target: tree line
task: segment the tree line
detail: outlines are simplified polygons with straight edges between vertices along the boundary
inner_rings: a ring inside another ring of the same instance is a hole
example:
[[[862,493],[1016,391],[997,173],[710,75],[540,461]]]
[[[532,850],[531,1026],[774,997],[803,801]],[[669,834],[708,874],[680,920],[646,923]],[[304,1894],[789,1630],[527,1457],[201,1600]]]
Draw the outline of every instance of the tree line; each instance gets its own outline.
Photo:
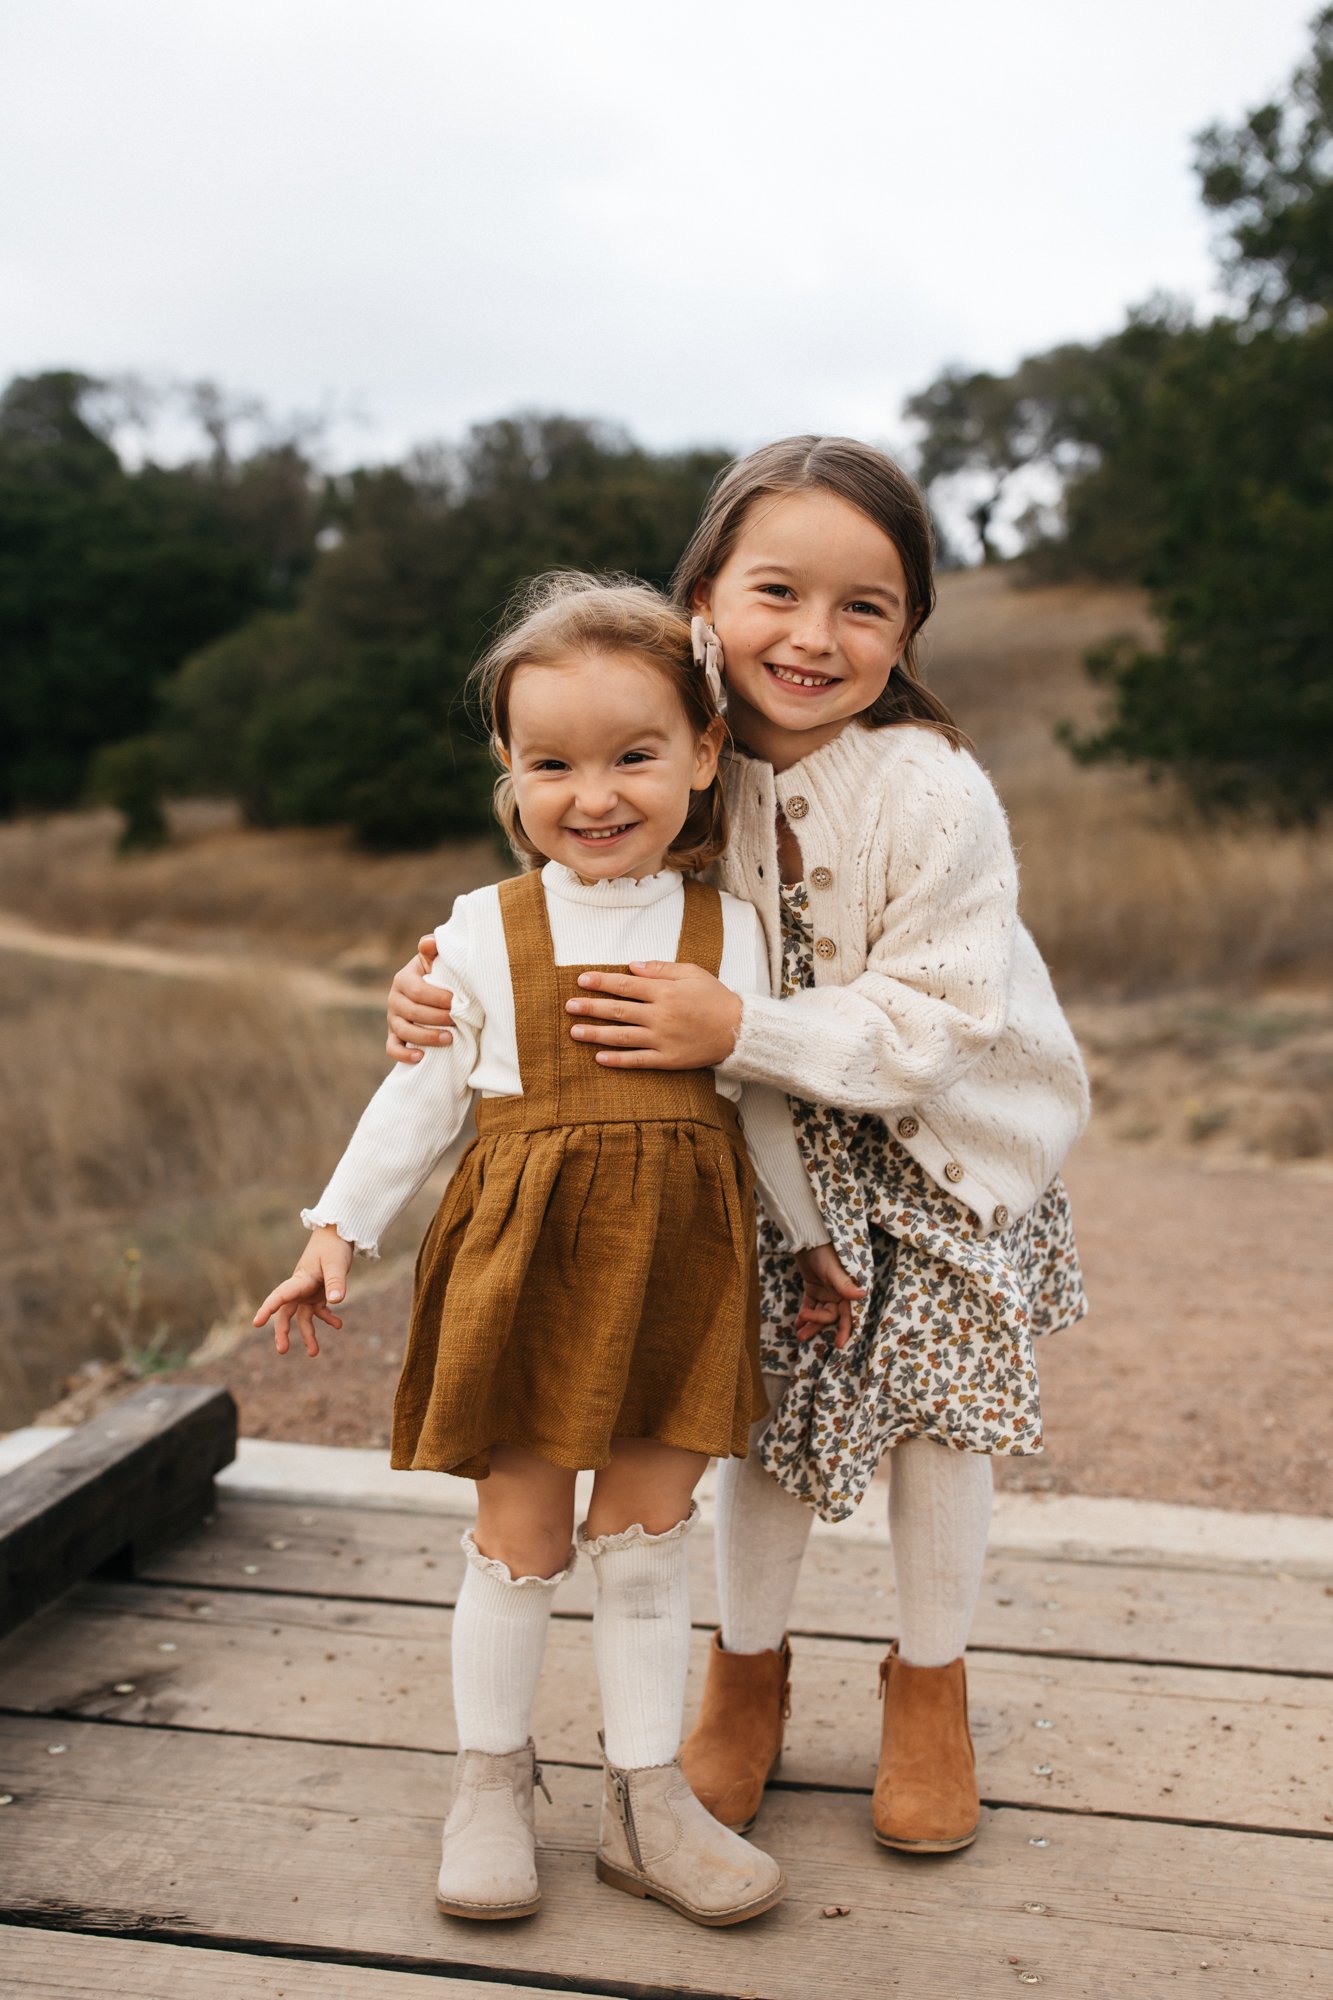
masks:
[[[664,584],[726,451],[648,452],[615,426],[524,413],[473,428],[463,443],[336,475],[320,469],[318,439],[300,425],[276,426],[200,384],[186,398],[199,447],[169,466],[123,449],[125,405],[112,386],[69,371],[15,379],[0,401],[0,813],[47,810],[101,797],[121,806],[130,842],[163,837],[162,796],[190,791],[234,795],[257,825],[346,823],[364,843],[391,848],[476,831],[487,822],[491,763],[463,699],[466,673],[516,582],[553,565],[624,571]],[[1095,574],[1146,585],[1163,635],[1158,648],[1113,644],[1088,660],[1106,695],[1102,725],[1068,745],[1080,759],[1126,758],[1175,775],[1199,806],[1313,819],[1333,793],[1333,5],[1313,20],[1311,49],[1280,96],[1196,142],[1201,200],[1215,217],[1230,311],[1203,321],[1180,301],[1150,300],[1105,339],[1032,355],[1005,377],[951,366],[906,404],[919,439],[917,471],[935,500],[965,507],[987,559],[1015,492],[1037,496],[1018,525],[1028,575]]]

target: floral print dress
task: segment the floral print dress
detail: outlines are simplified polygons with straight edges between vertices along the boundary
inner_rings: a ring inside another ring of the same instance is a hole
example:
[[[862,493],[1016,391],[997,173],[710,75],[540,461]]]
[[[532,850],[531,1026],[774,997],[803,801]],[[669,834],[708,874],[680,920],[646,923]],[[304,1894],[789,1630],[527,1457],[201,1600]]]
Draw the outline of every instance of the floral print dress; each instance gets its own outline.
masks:
[[[785,1488],[814,1505],[826,1520],[846,1519],[859,1503],[885,1450],[906,1437],[928,1436],[951,1448],[989,1454],[1035,1455],[1043,1446],[1033,1339],[1073,1324],[1087,1310],[1067,1196],[1058,1176],[1032,1211],[1001,1233],[984,1234],[969,1210],[933,1182],[879,1119],[791,1099],[791,1105],[806,1167],[838,1257],[868,1295],[854,1310],[851,1340],[841,1352],[820,1337],[798,1344],[792,1331],[801,1295],[801,1275],[771,1219],[760,1213],[761,1351],[764,1373],[787,1378],[787,1387],[757,1448],[760,1460]],[[814,984],[813,932],[806,885],[782,884],[783,996]]]

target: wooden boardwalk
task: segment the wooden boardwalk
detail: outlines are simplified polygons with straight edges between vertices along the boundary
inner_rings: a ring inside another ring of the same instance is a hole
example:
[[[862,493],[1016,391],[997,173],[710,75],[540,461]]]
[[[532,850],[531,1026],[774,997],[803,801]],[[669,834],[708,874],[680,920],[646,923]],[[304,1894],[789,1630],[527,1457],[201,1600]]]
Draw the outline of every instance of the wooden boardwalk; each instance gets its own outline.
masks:
[[[1127,1562],[1004,1555],[990,1562],[970,1668],[973,1718],[987,1812],[980,1841],[962,1856],[912,1860],[875,1847],[867,1805],[877,1741],[876,1667],[895,1624],[883,1546],[828,1536],[813,1544],[798,1600],[790,1746],[756,1834],[786,1866],[793,1892],[772,1915],[733,1931],[709,1932],[597,1884],[592,1869],[599,1783],[586,1564],[559,1596],[535,1730],[553,1801],[538,1800],[544,1910],[523,1924],[470,1926],[435,1913],[432,1884],[454,1741],[448,1687],[450,1611],[461,1574],[457,1519],[382,1509],[221,1496],[213,1519],[139,1565],[133,1577],[82,1582],[0,1645],[0,1993],[16,1995],[269,1996],[377,2000],[508,1994],[763,1996],[763,2000],[832,2000],[900,1993],[921,2000],[989,2000],[1035,1986],[1080,2000],[1333,1997],[1333,1579]],[[709,1535],[695,1535],[696,1677],[714,1610]]]

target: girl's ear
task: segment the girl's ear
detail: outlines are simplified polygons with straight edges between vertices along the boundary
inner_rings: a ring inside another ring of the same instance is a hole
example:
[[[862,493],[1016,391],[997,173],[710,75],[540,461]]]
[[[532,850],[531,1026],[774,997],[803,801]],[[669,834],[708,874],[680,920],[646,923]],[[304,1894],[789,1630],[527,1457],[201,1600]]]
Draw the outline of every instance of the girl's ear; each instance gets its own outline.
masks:
[[[726,725],[721,717],[715,717],[699,740],[696,750],[695,772],[691,782],[691,790],[698,791],[706,790],[716,778],[721,752],[726,736]]]
[[[512,764],[510,754],[506,746],[498,736],[493,736],[492,741],[493,751],[508,772],[512,770]]]
[[[711,579],[703,579],[692,594],[690,609],[692,616],[702,616],[710,625],[712,622],[711,597]]]

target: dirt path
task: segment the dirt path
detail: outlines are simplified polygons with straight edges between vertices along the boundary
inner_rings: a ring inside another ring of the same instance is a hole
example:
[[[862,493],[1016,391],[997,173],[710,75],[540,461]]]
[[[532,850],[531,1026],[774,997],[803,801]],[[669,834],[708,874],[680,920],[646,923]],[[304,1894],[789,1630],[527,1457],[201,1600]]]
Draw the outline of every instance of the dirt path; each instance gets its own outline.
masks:
[[[13,915],[0,915],[0,951],[116,970],[190,980],[247,980],[285,986],[293,997],[309,1005],[383,1009],[383,987],[366,988],[331,974],[276,959],[189,951],[73,934],[50,932]]]
[[[1333,1293],[1333,1175],[1317,1168],[1212,1171],[1191,1160],[1085,1141],[1067,1171],[1093,1308],[1085,1323],[1040,1345],[1039,1355],[1048,1444],[1042,1458],[1007,1461],[999,1480],[1010,1488],[1129,1496],[1238,1509],[1333,1514],[1328,1447],[1329,1298]],[[385,1445],[410,1283],[406,1272],[367,1289],[317,1363],[294,1355],[279,1364],[259,1336],[224,1361],[190,1376],[229,1383],[239,1400],[245,1429],[256,1435],[343,1444]]]

